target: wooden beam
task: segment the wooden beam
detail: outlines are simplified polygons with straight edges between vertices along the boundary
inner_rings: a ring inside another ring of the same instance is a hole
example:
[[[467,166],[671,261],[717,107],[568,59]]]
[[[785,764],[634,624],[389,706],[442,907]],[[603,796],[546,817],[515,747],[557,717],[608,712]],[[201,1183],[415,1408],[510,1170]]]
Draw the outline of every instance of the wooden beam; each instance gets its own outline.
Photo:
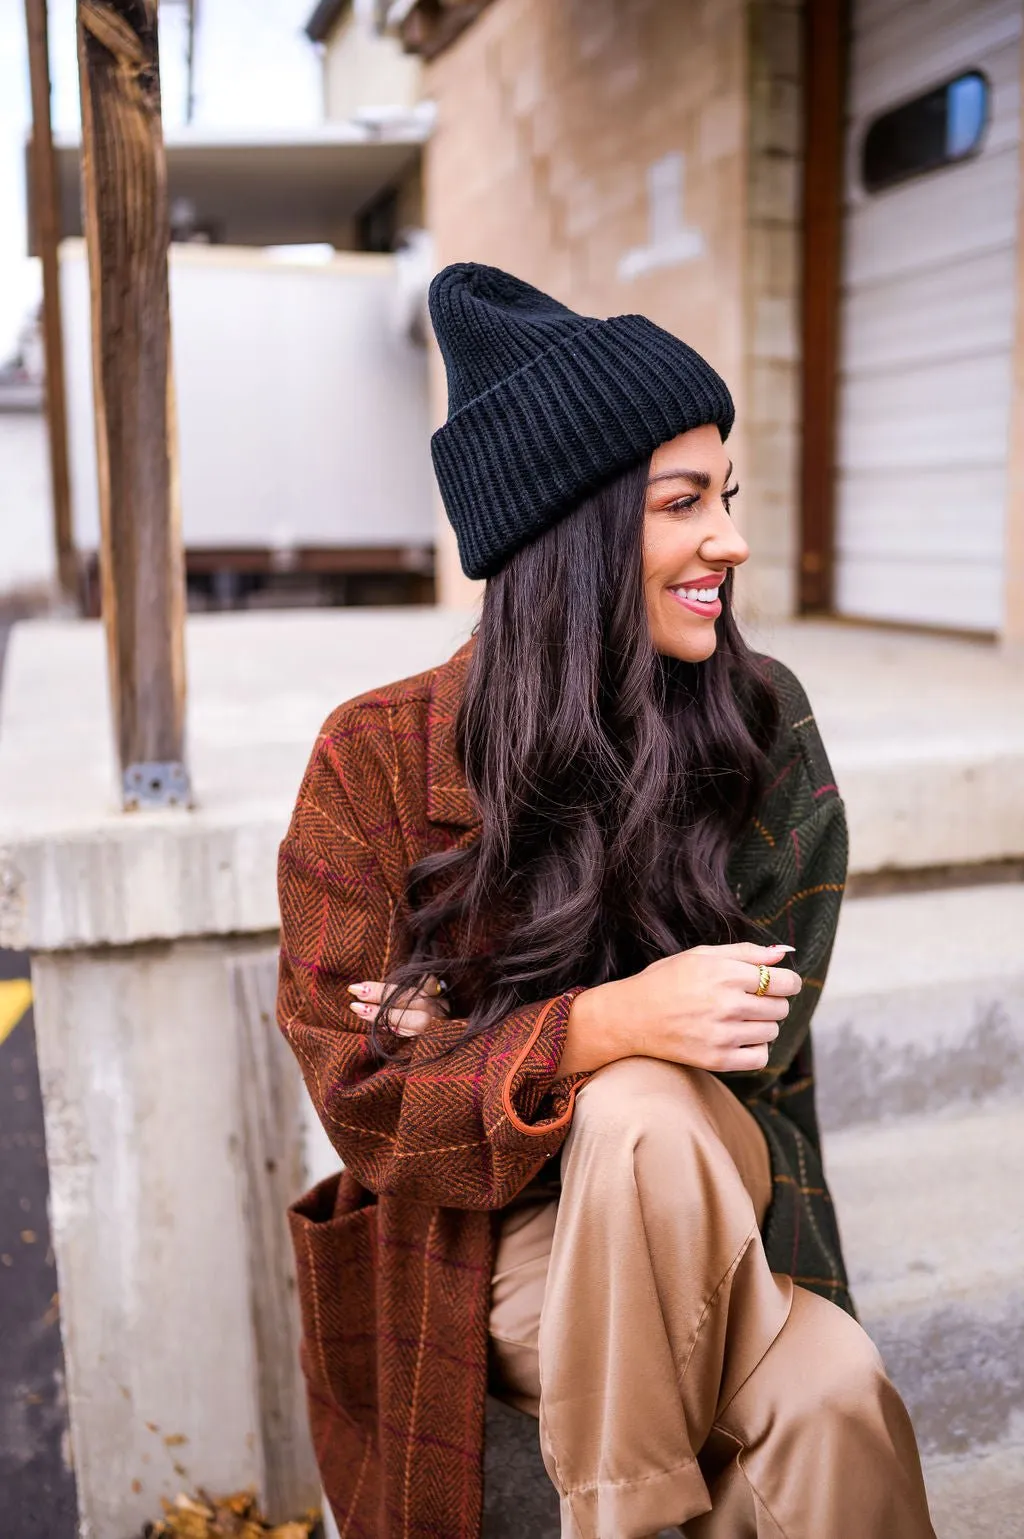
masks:
[[[60,236],[59,203],[51,120],[51,86],[49,68],[47,0],[25,0],[32,110],[31,173],[31,203],[37,248],[41,259],[43,286],[43,330],[46,383],[46,409],[50,465],[53,533],[59,588],[65,601],[78,608],[78,570],[73,536],[68,451],[67,420],[58,252]]]
[[[76,0],[82,111],[83,202],[90,275],[94,389],[101,528],[101,585],[116,739],[125,808],[188,803],[189,787],[184,761],[184,571],[177,497],[176,440],[171,375],[167,252],[169,232],[166,168],[161,124],[156,0]]]
[[[414,0],[413,4],[405,9],[396,27],[405,52],[416,54],[428,61],[436,57],[451,45],[456,39],[486,8],[492,0]]]
[[[834,568],[834,485],[837,379],[839,360],[839,304],[842,253],[844,148],[848,14],[847,0],[805,0],[805,126],[801,413],[803,428],[801,455],[801,559],[799,577],[799,608],[806,613],[829,611],[833,604]]]

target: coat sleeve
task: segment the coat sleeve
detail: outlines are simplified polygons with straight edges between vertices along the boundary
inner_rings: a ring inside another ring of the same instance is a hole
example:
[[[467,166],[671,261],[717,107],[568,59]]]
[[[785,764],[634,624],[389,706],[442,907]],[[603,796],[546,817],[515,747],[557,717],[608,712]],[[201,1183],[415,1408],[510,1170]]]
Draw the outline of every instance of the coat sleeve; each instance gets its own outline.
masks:
[[[569,1128],[578,1080],[555,1079],[575,990],[515,1011],[488,1033],[464,1040],[465,1020],[452,1019],[401,1045],[401,1058],[383,1063],[372,1053],[364,1025],[350,1009],[349,983],[384,977],[392,962],[404,864],[387,856],[396,843],[393,810],[382,806],[380,783],[361,783],[357,765],[339,762],[337,746],[326,731],[315,748],[279,858],[279,890],[282,926],[278,999],[278,1023],[297,1057],[313,1102],[335,1149],[359,1183],[378,1194],[400,1195],[436,1206],[493,1210],[505,1206],[561,1145]]]
[[[843,804],[837,797],[787,833],[788,852],[775,864],[772,879],[760,895],[759,910],[751,915],[768,938],[795,946],[792,963],[803,979],[803,988],[796,998],[772,1048],[767,1070],[756,1076],[743,1076],[745,1097],[751,1096],[786,1072],[804,1043],[823,988],[833,948],[846,872],[846,828]]]
[[[804,987],[796,998],[772,1048],[768,1068],[757,1074],[725,1076],[744,1099],[752,1099],[771,1087],[789,1068],[805,1041],[828,971],[847,874],[848,846],[845,810],[807,700],[796,680],[786,672],[784,706],[790,721],[774,766],[775,784],[769,788],[747,845],[733,866],[741,874],[741,901],[756,930],[766,943],[774,941],[794,946],[792,965],[801,975]]]

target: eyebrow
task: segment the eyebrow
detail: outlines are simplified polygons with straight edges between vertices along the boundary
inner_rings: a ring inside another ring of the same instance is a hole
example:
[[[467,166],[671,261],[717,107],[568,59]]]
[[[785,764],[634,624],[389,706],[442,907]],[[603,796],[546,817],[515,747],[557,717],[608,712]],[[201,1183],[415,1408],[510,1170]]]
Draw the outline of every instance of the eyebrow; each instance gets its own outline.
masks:
[[[649,478],[647,484],[649,486],[665,480],[686,480],[702,491],[710,491],[712,484],[712,478],[708,472],[688,469],[674,469],[659,473]],[[727,485],[734,475],[734,467],[731,461],[723,484]]]

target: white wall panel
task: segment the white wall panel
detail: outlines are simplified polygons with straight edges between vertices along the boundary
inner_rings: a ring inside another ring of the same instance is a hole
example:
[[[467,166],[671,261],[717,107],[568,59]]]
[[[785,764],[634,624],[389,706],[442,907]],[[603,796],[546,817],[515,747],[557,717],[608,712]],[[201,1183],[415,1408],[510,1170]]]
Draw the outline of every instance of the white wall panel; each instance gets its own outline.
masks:
[[[853,0],[836,482],[836,608],[853,616],[984,630],[1000,626],[1012,350],[1016,315],[1016,239],[1019,184],[1021,0]],[[978,156],[875,194],[866,193],[859,173],[864,132],[877,115],[969,69],[982,69],[991,84],[989,128]]]
[[[187,547],[417,545],[433,543],[434,498],[425,352],[398,335],[393,324],[396,279],[391,258],[342,258],[318,268],[277,262],[255,251],[172,247],[170,276],[174,369],[179,425],[183,533]],[[76,542],[84,549],[96,548],[99,528],[93,428],[87,273],[82,243],[69,242],[61,249]]]
[[[0,412],[0,596],[25,588],[54,589],[57,580],[46,420],[41,411]]]

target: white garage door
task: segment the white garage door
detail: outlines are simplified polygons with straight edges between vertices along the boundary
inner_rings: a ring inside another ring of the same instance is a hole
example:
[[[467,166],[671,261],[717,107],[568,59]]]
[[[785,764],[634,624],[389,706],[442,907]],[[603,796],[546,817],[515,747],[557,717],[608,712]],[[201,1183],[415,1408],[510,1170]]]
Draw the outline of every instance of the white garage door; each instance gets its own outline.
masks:
[[[854,0],[848,126],[836,495],[836,608],[842,615],[989,631],[1001,626],[1007,457],[1014,327],[1022,0]],[[925,170],[938,139],[954,157],[969,140],[983,103],[987,117],[977,153]],[[879,118],[915,100],[898,121]],[[875,127],[865,175],[865,134]]]

